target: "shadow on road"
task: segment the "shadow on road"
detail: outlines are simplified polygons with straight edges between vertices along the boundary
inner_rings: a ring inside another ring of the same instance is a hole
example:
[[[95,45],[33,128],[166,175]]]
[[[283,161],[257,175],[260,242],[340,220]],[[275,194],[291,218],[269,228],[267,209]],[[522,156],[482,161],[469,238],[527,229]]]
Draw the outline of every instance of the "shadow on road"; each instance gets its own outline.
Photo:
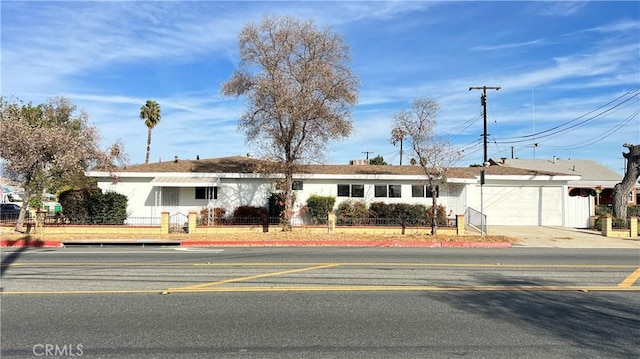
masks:
[[[519,291],[470,291],[452,294],[446,293],[432,293],[428,296],[446,303],[454,308],[473,314],[479,314],[494,319],[498,319],[548,335],[573,343],[576,347],[601,353],[606,357],[615,358],[640,358],[640,348],[637,343],[640,326],[640,308],[623,303],[620,296],[615,293],[599,292]],[[482,276],[481,280],[488,285],[528,286],[533,285],[541,285],[534,280],[518,281],[494,275]]]
[[[7,256],[2,259],[0,266],[0,277],[3,277],[10,266],[29,248],[37,247],[41,247],[45,244],[41,240],[33,239],[29,234],[19,239],[7,241],[7,248],[13,248],[17,249]]]

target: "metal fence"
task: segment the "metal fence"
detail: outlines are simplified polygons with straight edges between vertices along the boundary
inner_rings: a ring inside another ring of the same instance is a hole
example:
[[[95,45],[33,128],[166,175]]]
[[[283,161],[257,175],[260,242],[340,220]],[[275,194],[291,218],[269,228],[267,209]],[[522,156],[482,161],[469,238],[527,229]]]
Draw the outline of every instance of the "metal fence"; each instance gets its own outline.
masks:
[[[417,227],[430,227],[432,224],[431,219],[425,218],[409,218],[405,219],[397,218],[346,218],[336,217],[336,226],[396,226]],[[446,218],[444,219],[438,219],[435,223],[440,227],[456,227],[456,219],[450,219]]]
[[[71,221],[67,218],[58,215],[48,215],[43,218],[42,224],[45,225],[118,225],[141,226],[161,226],[161,217],[137,217],[117,218],[106,216],[101,216],[87,217],[80,220]],[[12,217],[10,218],[4,218],[0,219],[0,225],[15,225],[17,221],[17,217]],[[35,225],[35,219],[33,216],[29,216],[24,219],[24,225]]]
[[[277,225],[281,224],[282,219],[279,217],[263,217],[265,218],[257,217],[226,217],[224,218],[218,218],[212,221],[203,220],[199,218],[197,222],[198,225],[215,226],[223,226],[227,225],[246,226],[271,225]]]
[[[465,224],[471,225],[483,231],[484,231],[483,224],[486,228],[487,218],[486,214],[484,214],[470,207],[468,207],[465,212]]]

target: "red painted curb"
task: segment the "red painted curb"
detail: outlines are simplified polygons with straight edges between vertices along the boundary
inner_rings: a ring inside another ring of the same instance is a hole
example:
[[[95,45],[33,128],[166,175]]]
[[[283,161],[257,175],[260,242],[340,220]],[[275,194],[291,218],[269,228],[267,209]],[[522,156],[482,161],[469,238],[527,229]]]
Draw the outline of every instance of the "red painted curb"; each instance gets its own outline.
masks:
[[[402,241],[271,241],[219,241],[196,240],[192,241],[184,241],[180,242],[180,246],[206,246],[229,247],[296,247],[300,246],[355,247],[418,247],[435,248],[439,247],[468,248],[507,248],[511,247],[511,243],[505,242],[493,242],[489,243],[475,242],[424,242]]]
[[[455,248],[459,247],[470,248],[508,248],[512,247],[511,243],[507,242],[441,242],[442,247]]]
[[[59,241],[51,241],[29,240],[2,240],[0,243],[0,247],[34,247],[38,248],[42,247],[46,247],[50,248],[55,247],[63,247],[62,243]]]

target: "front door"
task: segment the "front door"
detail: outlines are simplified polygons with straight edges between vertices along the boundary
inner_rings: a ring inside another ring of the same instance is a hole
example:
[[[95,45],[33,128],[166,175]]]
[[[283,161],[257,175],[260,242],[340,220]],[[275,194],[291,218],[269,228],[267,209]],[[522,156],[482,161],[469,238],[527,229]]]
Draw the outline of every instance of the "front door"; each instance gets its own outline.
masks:
[[[179,212],[179,187],[163,187],[162,192],[162,205],[163,211],[168,212],[171,214]]]

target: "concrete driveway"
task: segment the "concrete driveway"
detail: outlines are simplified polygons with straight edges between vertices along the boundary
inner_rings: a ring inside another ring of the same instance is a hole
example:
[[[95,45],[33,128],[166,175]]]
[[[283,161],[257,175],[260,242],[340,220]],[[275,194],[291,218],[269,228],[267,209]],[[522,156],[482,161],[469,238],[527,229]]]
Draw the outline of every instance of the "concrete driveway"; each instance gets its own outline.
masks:
[[[604,237],[598,232],[588,230],[562,227],[532,226],[489,226],[486,231],[490,235],[502,235],[517,238],[521,241],[513,244],[514,246],[533,247],[583,248],[634,248],[639,249],[639,262],[640,260],[640,237],[635,240],[616,238]]]

